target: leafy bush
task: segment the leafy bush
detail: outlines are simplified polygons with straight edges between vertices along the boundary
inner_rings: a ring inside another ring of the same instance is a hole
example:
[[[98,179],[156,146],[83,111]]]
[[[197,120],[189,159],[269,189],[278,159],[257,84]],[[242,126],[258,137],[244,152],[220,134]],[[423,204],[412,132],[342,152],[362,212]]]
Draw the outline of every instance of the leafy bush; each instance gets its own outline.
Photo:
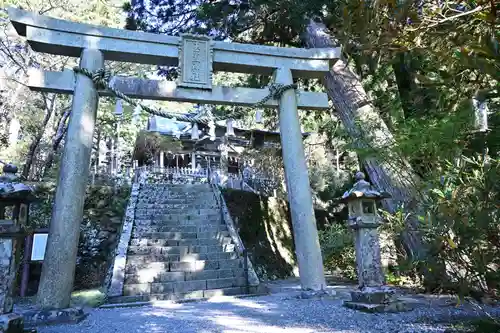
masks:
[[[106,291],[102,288],[97,289],[92,289],[86,290],[76,291],[71,294],[71,306],[86,307],[98,307],[106,302]]]
[[[339,271],[342,276],[351,279],[356,279],[356,262],[353,234],[345,225],[339,224],[333,224],[326,227],[323,231],[319,230],[319,238],[323,256],[324,265],[326,269],[332,272]]]
[[[426,240],[430,247],[429,255],[445,266],[448,278],[440,281],[442,289],[454,291],[461,296],[469,295],[480,298],[486,295],[498,297],[500,281],[500,181],[500,159],[491,159],[486,165],[482,157],[470,158],[463,156],[458,167],[450,163],[446,172],[439,182],[430,188],[426,208],[426,216],[422,218]]]
[[[105,279],[106,273],[113,257],[113,252],[116,246],[130,192],[130,185],[119,186],[87,185],[83,212],[83,216],[80,226],[80,233],[74,285],[75,290],[93,288],[101,286]],[[30,208],[30,228],[48,228],[51,219],[52,209],[56,188],[55,183],[44,182],[35,184],[35,193],[39,200]]]
[[[86,194],[84,206],[84,213],[83,220],[103,225],[114,224],[119,224],[124,214],[130,191],[130,186],[121,186],[117,187],[98,185],[89,185],[86,190]],[[30,210],[30,228],[46,228],[50,222],[56,187],[55,182],[44,182],[42,183],[36,183],[35,190],[35,194],[38,199],[32,206]]]

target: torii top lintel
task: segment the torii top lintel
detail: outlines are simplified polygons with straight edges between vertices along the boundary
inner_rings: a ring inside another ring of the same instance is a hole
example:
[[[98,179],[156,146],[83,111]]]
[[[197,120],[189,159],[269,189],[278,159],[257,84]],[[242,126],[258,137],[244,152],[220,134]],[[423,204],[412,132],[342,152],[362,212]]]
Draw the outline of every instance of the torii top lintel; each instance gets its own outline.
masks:
[[[179,55],[183,41],[181,37],[170,36],[111,28],[79,23],[57,19],[10,7],[8,11],[9,17],[18,34],[26,37],[32,48],[36,51],[52,54],[79,57],[84,48],[100,49],[104,54],[106,60],[110,60],[159,65],[175,66],[179,64]],[[308,49],[279,47],[223,42],[208,40],[213,61],[213,70],[218,71],[249,73],[271,74],[274,69],[281,67],[290,68],[294,77],[303,77],[307,78],[322,77],[340,56],[340,48]]]

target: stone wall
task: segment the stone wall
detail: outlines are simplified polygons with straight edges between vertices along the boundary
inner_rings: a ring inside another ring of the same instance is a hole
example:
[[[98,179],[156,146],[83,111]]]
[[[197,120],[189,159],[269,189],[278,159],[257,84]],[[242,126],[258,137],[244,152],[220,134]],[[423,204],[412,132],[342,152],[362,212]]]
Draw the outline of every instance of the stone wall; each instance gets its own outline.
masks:
[[[119,239],[119,232],[121,228],[121,221],[118,223],[106,224],[94,223],[90,221],[82,222],[75,274],[74,290],[78,290],[94,288],[103,286],[109,266],[111,265],[113,254]]]
[[[78,290],[102,287],[105,281],[107,272],[113,260],[114,252],[118,243],[124,215],[130,191],[129,186],[117,187],[97,185],[88,187],[84,208],[84,217],[80,229],[80,236],[75,274],[74,289]],[[55,186],[51,184],[38,184],[37,189],[37,194],[41,201],[32,207],[30,214],[30,226],[34,228],[47,228],[50,221],[52,203]],[[31,264],[28,296],[36,293],[41,270],[41,264]]]
[[[236,226],[239,230],[239,234],[250,256],[257,274],[262,281],[279,279],[298,275],[298,265],[296,260],[291,219],[288,202],[274,197],[259,196],[250,192],[228,189],[222,191],[231,215]],[[317,227],[321,230],[328,221],[327,212],[316,210]]]

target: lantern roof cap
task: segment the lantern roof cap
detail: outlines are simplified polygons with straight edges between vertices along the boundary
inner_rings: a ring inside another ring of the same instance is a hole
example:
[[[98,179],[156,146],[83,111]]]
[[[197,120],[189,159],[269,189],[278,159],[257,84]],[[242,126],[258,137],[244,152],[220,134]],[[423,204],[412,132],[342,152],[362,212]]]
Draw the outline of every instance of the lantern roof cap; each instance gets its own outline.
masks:
[[[340,200],[342,202],[348,202],[353,200],[366,199],[379,200],[392,197],[388,192],[379,191],[372,186],[369,182],[365,180],[365,174],[362,172],[356,172],[355,177],[356,181],[352,188],[343,194]]]
[[[19,169],[14,165],[10,163],[4,165],[2,175],[0,175],[0,202],[5,201],[12,203],[14,202],[23,203],[31,202],[35,200],[34,192],[33,188],[23,183],[19,182],[19,178],[16,174]]]

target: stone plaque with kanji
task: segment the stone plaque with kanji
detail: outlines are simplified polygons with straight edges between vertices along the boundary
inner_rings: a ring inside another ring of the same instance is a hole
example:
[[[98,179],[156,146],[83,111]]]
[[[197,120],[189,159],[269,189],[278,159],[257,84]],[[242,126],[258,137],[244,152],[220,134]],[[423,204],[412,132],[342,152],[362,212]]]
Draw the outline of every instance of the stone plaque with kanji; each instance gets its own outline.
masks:
[[[213,55],[211,39],[206,36],[202,36],[185,34],[181,36],[181,42],[179,52],[179,59],[180,75],[178,83],[178,86],[183,87],[191,88],[212,89],[212,55]]]

